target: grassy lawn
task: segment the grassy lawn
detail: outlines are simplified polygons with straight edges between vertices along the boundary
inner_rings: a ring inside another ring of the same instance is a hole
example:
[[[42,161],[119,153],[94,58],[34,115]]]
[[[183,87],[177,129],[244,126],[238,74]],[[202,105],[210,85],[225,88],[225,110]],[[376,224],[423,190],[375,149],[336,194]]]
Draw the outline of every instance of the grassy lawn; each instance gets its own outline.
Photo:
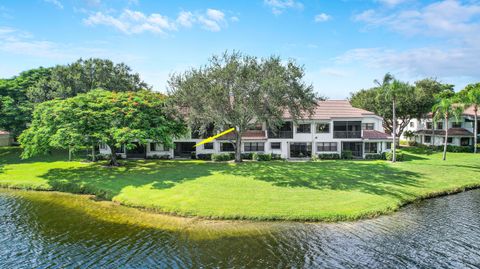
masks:
[[[480,185],[480,154],[449,153],[445,162],[441,160],[441,154],[435,153],[430,155],[412,151],[407,152],[407,161],[394,164],[383,161],[332,161],[310,162],[248,162],[240,164],[226,163],[211,163],[199,161],[127,161],[123,167],[107,168],[99,164],[66,161],[66,156],[60,154],[23,161],[19,159],[19,148],[0,148],[0,186],[5,187],[41,190],[56,190],[78,193],[90,193],[125,205],[148,208],[174,214],[215,218],[321,220],[329,221],[355,219],[393,211],[403,204],[419,199],[456,191]]]

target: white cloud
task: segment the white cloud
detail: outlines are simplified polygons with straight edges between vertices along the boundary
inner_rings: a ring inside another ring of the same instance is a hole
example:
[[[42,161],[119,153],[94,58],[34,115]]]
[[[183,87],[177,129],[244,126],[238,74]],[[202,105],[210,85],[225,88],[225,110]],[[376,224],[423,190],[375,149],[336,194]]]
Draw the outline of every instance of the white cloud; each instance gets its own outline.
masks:
[[[461,38],[466,40],[478,37],[480,32],[480,4],[473,2],[463,4],[459,1],[455,0],[444,0],[429,4],[421,8],[403,9],[396,12],[386,14],[379,10],[370,9],[354,16],[354,20],[365,23],[369,27],[385,27],[393,31],[408,35],[424,35],[445,37],[452,38]]]
[[[319,70],[320,74],[321,74],[334,77],[347,77],[348,75],[349,74],[345,71],[340,69],[332,68],[323,68]]]
[[[238,22],[239,20],[240,19],[236,16],[233,16],[229,19],[233,22]]]
[[[381,48],[363,48],[350,50],[340,56],[336,60],[337,64],[347,64],[362,65],[368,68],[388,70],[407,75],[414,76],[451,77],[456,76],[460,77],[463,76],[480,77],[480,48],[468,47],[446,49],[442,49],[430,47],[425,47],[406,50],[401,51]]]
[[[195,18],[192,12],[188,11],[181,11],[178,16],[176,22],[177,20],[177,23],[184,27],[192,27],[193,24],[195,20]]]
[[[270,7],[271,9],[273,14],[278,15],[282,14],[285,10],[290,9],[296,9],[301,10],[303,9],[303,5],[302,3],[295,0],[264,0],[264,4]]]
[[[202,13],[193,13],[189,11],[181,11],[176,19],[174,20],[157,13],[145,14],[139,11],[136,11],[125,9],[120,15],[114,16],[100,12],[95,13],[83,20],[84,24],[90,26],[103,25],[112,27],[126,34],[137,34],[145,32],[149,32],[159,34],[164,34],[168,32],[177,30],[179,26],[189,28],[196,24],[200,25],[204,29],[216,32],[227,26],[225,15],[222,11],[214,9],[208,9]]]
[[[224,13],[218,10],[214,9],[207,9],[207,11],[206,13],[209,18],[215,21],[223,21],[225,16]]]
[[[64,7],[62,3],[58,0],[43,0],[47,3],[53,4],[55,6],[60,9],[63,9]]]
[[[377,0],[375,1],[379,2],[384,5],[391,7],[393,7],[408,1],[409,0]]]
[[[321,14],[317,14],[314,18],[314,21],[317,22],[325,22],[331,19],[331,16],[327,14],[323,13],[319,13]]]

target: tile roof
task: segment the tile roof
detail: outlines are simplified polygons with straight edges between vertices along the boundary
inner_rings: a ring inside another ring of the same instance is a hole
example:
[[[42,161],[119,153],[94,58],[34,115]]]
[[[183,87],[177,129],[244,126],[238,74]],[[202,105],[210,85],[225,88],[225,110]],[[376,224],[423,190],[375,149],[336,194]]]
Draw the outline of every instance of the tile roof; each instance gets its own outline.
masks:
[[[307,114],[304,118],[323,120],[329,120],[335,118],[360,118],[366,116],[375,116],[375,113],[362,109],[353,107],[348,100],[327,100],[323,101],[319,101],[317,106],[314,110],[313,114],[309,118]],[[289,112],[287,110],[284,114],[284,118],[288,119],[292,118]]]
[[[383,140],[390,139],[393,138],[388,134],[375,130],[363,130],[363,134],[362,138],[372,140],[379,139]]]
[[[474,111],[474,107],[473,105],[469,107],[464,110],[463,115],[468,115],[474,117],[475,113]],[[476,112],[479,113],[480,113],[480,112]]]
[[[449,129],[448,130],[448,135],[451,136],[463,136],[472,137],[474,136],[473,133],[463,128],[451,128]],[[433,130],[429,130],[423,129],[425,130],[420,130],[416,131],[416,134],[431,135],[433,135]],[[445,136],[445,130],[435,130],[435,135]]]
[[[0,135],[9,135],[10,133],[11,132],[0,130]]]

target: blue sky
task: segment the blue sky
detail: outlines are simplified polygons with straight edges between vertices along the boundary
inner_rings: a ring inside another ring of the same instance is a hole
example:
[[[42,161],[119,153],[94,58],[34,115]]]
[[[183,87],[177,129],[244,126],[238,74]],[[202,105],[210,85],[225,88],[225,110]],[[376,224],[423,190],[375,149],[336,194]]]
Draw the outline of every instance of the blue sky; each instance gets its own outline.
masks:
[[[116,62],[125,62],[156,90],[165,91],[169,74],[205,64],[210,56],[228,50],[237,50],[260,57],[278,55],[284,59],[293,58],[306,69],[306,81],[313,84],[316,91],[333,99],[347,98],[350,92],[373,86],[373,80],[390,71],[398,78],[412,82],[423,77],[434,77],[445,83],[455,84],[457,91],[467,84],[480,81],[480,1],[470,0],[417,1],[413,0],[333,0],[306,1],[296,0],[207,1],[87,0],[35,0],[27,1],[1,0],[0,5],[0,77],[10,77],[30,68],[68,63],[80,58],[96,57],[109,58]]]

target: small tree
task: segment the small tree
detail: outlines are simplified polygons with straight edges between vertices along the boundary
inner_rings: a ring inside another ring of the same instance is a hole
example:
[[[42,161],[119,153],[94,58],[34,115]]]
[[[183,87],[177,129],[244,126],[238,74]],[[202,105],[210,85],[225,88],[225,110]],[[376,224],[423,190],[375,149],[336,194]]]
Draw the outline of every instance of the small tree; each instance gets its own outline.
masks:
[[[173,142],[173,138],[184,134],[186,129],[182,121],[173,117],[165,112],[165,96],[161,94],[147,91],[118,93],[101,90],[95,90],[88,93],[63,100],[55,100],[44,102],[35,108],[32,124],[20,137],[20,141],[24,150],[21,157],[26,158],[39,154],[45,153],[52,148],[62,148],[71,151],[102,142],[109,146],[112,152],[109,164],[113,166],[119,166],[116,155],[116,150],[124,144],[128,148],[135,147],[134,140],[144,144],[150,139],[171,146]]]
[[[446,126],[445,131],[445,137],[443,155],[443,160],[446,160],[448,133],[448,126],[450,117],[454,117],[458,121],[463,111],[463,108],[457,104],[453,98],[445,98],[433,106],[432,110],[435,116],[435,120],[443,118]]]
[[[465,87],[465,89],[458,93],[461,99],[461,100],[467,107],[469,106],[473,106],[474,116],[474,122],[473,126],[474,132],[474,153],[477,153],[478,125],[478,109],[480,105],[480,83],[475,83],[477,84],[470,84]]]
[[[242,135],[250,128],[256,124],[266,122],[269,127],[275,130],[283,123],[283,116],[285,112],[289,113],[294,121],[301,116],[308,116],[316,104],[317,99],[311,85],[306,85],[302,80],[304,73],[303,68],[290,61],[285,64],[277,57],[261,59],[236,52],[226,53],[220,56],[213,56],[210,60],[208,65],[197,69],[192,69],[182,74],[173,74],[169,81],[169,90],[172,95],[175,107],[187,113],[187,117],[191,126],[199,126],[202,131],[212,124],[216,130],[224,130],[234,127],[236,131],[233,143],[235,150],[235,162],[241,162],[241,151]]]

